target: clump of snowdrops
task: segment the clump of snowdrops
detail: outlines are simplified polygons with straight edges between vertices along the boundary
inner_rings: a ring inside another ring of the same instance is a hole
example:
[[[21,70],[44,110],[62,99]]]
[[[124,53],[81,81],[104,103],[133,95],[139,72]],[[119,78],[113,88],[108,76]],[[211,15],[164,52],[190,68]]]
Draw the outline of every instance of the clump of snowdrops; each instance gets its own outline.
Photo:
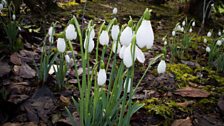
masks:
[[[80,97],[78,100],[72,99],[78,113],[80,122],[76,122],[74,118],[67,107],[66,108],[73,126],[80,124],[84,126],[90,125],[95,126],[111,125],[125,126],[129,125],[132,115],[141,108],[144,104],[133,102],[132,98],[135,93],[137,88],[148,71],[158,60],[162,58],[158,66],[157,70],[160,75],[166,71],[166,65],[164,55],[161,54],[151,59],[149,63],[145,63],[145,56],[142,49],[148,50],[152,48],[154,41],[154,33],[150,22],[151,10],[146,9],[143,15],[136,25],[131,18],[128,23],[121,26],[118,22],[116,18],[112,19],[107,25],[105,21],[102,23],[97,34],[95,32],[95,24],[91,21],[89,21],[88,26],[82,32],[80,25],[75,16],[70,20],[64,31],[56,35],[54,27],[50,27],[48,34],[45,40],[48,38],[51,44],[57,39],[57,51],[54,55],[52,51],[48,54],[44,45],[41,61],[41,71],[46,74],[40,75],[46,82],[48,74],[55,72],[58,85],[62,88],[64,83],[64,79],[66,74],[67,67],[72,61],[80,93]],[[136,60],[141,63],[147,64],[147,67],[142,77],[138,81],[134,81],[135,65]],[[81,66],[83,70],[81,77],[79,79],[78,70],[78,57],[74,52],[73,43],[80,43],[80,49],[79,53],[81,57]],[[90,62],[93,58],[95,62],[92,65]],[[71,52],[71,56],[67,55],[67,51]],[[110,50],[108,55],[105,54]],[[52,71],[51,67],[55,70],[52,72]]]
[[[173,62],[176,59],[184,59],[190,48],[192,44],[192,38],[194,37],[193,30],[194,26],[195,28],[195,22],[192,18],[192,20],[187,20],[187,18],[182,21],[183,22],[178,22],[172,32],[172,38],[171,36],[170,40],[166,40],[166,38],[165,37],[164,41],[169,41],[169,45],[171,52],[171,58]]]
[[[223,46],[224,38],[224,33],[223,33],[220,31],[219,30],[217,34],[216,34],[211,31],[213,30],[210,30],[207,34],[207,36],[203,38],[203,42],[206,44],[206,48],[205,49],[206,53],[208,53],[208,62],[210,66],[215,66],[217,70],[217,71],[222,72],[224,71],[224,53],[223,55],[224,50]]]

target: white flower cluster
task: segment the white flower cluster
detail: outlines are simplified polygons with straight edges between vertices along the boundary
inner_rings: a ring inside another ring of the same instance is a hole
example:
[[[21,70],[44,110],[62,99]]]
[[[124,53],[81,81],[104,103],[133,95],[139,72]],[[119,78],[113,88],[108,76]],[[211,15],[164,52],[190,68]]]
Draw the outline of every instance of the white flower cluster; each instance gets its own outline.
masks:
[[[177,23],[175,27],[172,32],[172,36],[176,36],[176,32],[185,32],[187,29],[190,34],[193,30],[192,26],[193,27],[195,27],[196,24],[195,21],[190,21],[192,22],[188,25],[190,26],[187,26],[187,20],[186,19],[181,22],[183,23]]]

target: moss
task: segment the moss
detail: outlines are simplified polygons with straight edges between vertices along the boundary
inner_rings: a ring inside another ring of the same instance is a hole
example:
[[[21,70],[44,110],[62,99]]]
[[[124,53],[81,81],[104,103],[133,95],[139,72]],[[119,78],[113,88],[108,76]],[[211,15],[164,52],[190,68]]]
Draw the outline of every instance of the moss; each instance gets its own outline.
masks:
[[[194,72],[193,71],[190,67],[184,64],[168,64],[167,71],[173,73],[175,75],[175,79],[179,82],[183,84],[183,83],[186,84],[190,81],[194,81],[198,79],[198,77],[193,75]]]

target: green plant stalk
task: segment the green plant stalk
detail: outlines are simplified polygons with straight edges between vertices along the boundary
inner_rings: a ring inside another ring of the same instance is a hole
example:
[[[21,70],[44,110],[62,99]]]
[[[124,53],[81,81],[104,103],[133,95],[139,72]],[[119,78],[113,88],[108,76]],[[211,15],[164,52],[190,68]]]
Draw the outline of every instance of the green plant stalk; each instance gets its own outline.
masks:
[[[96,48],[96,64],[98,64],[99,60],[98,62],[99,49],[99,41],[100,35],[104,26],[105,26],[105,22],[103,22],[100,27],[98,34]]]

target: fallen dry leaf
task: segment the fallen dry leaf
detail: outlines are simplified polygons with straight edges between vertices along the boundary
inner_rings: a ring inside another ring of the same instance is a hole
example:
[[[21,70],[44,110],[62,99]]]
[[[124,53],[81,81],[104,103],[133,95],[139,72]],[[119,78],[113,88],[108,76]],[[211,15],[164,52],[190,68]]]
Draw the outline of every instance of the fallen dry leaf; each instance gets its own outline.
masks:
[[[219,108],[222,112],[223,114],[224,112],[224,96],[222,97],[220,97],[218,102],[218,106]]]
[[[10,57],[10,62],[16,65],[21,65],[22,63],[20,56],[17,52],[15,53],[13,53]]]
[[[23,78],[25,78],[29,79],[35,77],[36,73],[36,71],[31,68],[28,64],[24,63],[24,64],[21,65],[23,66],[19,66],[15,65],[13,69],[15,75],[17,75]]]
[[[70,103],[70,98],[64,97],[66,96],[61,95],[60,98],[61,103],[62,102],[64,106],[68,106]]]
[[[171,126],[192,126],[192,119],[191,121],[190,117],[185,118],[187,119],[179,119],[174,121]]]
[[[193,101],[184,101],[186,102],[182,102],[176,103],[177,105],[182,107],[186,107],[193,104],[195,102]]]
[[[209,96],[210,94],[210,93],[204,90],[190,87],[184,87],[186,88],[182,88],[175,91],[174,94],[181,95],[179,96],[186,97],[201,98],[205,98]]]

